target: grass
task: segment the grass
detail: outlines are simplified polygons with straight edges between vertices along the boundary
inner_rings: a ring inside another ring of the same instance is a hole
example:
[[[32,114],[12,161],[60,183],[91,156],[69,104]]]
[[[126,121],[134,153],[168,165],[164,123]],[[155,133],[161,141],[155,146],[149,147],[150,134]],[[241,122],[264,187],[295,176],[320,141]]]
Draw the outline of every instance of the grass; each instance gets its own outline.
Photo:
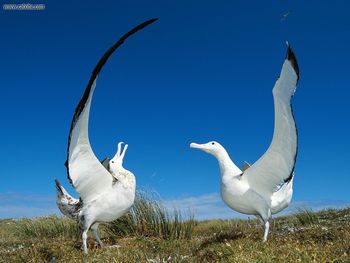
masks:
[[[191,238],[195,222],[192,214],[185,220],[182,219],[182,215],[179,211],[175,209],[170,213],[169,211],[162,203],[159,199],[143,192],[138,192],[134,205],[129,213],[125,216],[107,225],[105,229],[107,233],[111,236],[123,237],[127,236],[148,237],[158,237],[164,239],[187,239]]]
[[[76,238],[80,237],[80,230],[76,222],[67,218],[60,218],[56,216],[51,216],[47,217],[37,218],[36,220],[28,219],[24,219],[18,220],[15,226],[14,231],[15,235],[24,238],[55,238],[59,237],[66,238]]]
[[[267,243],[262,243],[263,230],[259,222],[255,219],[243,220],[211,220],[196,222],[191,215],[184,219],[178,211],[168,211],[159,201],[141,194],[137,199],[135,206],[129,214],[109,225],[104,226],[101,230],[102,239],[106,245],[102,248],[98,247],[92,237],[88,238],[89,256],[84,256],[81,250],[81,239],[75,223],[71,220],[54,216],[34,219],[12,220],[0,220],[0,262],[154,262],[282,262],[350,262],[350,208],[344,209],[334,209],[317,212],[310,210],[302,209],[291,215],[276,218],[272,221],[269,239]]]
[[[294,214],[295,219],[297,220],[297,224],[304,226],[311,225],[315,225],[319,224],[319,219],[317,214],[312,211],[312,209],[304,208],[299,208],[298,210],[297,208],[297,213]]]

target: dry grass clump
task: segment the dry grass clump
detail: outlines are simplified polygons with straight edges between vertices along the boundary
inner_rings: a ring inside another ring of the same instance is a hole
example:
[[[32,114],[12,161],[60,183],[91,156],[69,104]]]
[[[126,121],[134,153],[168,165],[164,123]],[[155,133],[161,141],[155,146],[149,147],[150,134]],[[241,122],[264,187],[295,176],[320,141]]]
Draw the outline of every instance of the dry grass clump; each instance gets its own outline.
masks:
[[[296,213],[293,214],[293,215],[296,220],[296,225],[306,226],[311,225],[315,225],[319,224],[319,219],[317,214],[309,208],[298,208]]]

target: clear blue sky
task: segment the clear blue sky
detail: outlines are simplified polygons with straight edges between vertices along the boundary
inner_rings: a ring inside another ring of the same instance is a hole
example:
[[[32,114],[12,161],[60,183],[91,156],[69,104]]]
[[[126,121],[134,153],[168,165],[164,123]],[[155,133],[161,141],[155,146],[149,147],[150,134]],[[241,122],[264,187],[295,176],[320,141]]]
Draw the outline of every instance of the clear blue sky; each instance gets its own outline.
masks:
[[[132,37],[111,57],[99,77],[90,115],[90,141],[98,158],[114,155],[117,141],[125,141],[130,145],[123,164],[137,176],[138,186],[153,188],[167,200],[210,195],[219,192],[219,170],[214,158],[201,152],[189,149],[189,143],[216,140],[224,145],[235,162],[240,165],[244,160],[254,162],[263,154],[270,142],[273,130],[273,103],[271,90],[279,74],[286,50],[286,39],[292,44],[300,65],[300,81],[293,103],[299,134],[299,151],[296,168],[294,200],[301,202],[308,200],[340,201],[350,203],[349,189],[350,183],[349,163],[350,159],[350,87],[350,34],[349,1],[292,1],[95,1],[37,2],[46,4],[45,11],[0,11],[1,47],[0,144],[0,195],[3,199],[0,203],[0,216],[11,216],[11,209],[16,209],[16,202],[5,197],[10,194],[24,200],[28,209],[41,208],[40,200],[53,197],[55,193],[53,179],[57,177],[71,193],[63,163],[66,157],[67,140],[71,118],[96,62],[108,47],[135,25],[150,18],[159,17],[158,21]],[[291,13],[285,21],[281,21],[282,14]]]

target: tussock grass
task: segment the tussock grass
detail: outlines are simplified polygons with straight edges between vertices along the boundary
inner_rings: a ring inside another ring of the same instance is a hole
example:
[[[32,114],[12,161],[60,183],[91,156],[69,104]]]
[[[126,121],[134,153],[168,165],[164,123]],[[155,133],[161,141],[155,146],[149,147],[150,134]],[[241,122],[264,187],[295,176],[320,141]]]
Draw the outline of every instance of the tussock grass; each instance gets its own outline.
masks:
[[[183,218],[181,211],[174,209],[171,211],[163,205],[159,199],[153,195],[143,192],[138,192],[134,205],[128,214],[107,225],[105,231],[111,236],[115,235],[118,236],[133,236],[154,237],[158,237],[164,239],[187,239],[191,238],[194,227],[196,223],[191,213],[187,219]]]
[[[312,211],[312,209],[308,208],[298,208],[296,213],[293,215],[295,218],[297,222],[297,225],[307,226],[310,225],[314,225],[319,224],[319,219],[317,214]]]
[[[18,220],[14,229],[15,235],[25,238],[31,237],[32,238],[55,238],[60,237],[73,238],[77,238],[80,234],[80,230],[77,223],[70,219],[66,218],[62,218],[55,216],[50,216],[34,219],[22,219]]]

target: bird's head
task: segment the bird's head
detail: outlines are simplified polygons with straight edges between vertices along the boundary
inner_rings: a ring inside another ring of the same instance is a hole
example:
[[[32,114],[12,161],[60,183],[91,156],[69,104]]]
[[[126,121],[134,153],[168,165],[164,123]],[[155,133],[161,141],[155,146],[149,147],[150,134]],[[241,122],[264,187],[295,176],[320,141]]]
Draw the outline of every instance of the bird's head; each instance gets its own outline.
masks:
[[[128,144],[125,144],[124,148],[122,150],[122,144],[124,144],[123,142],[119,142],[117,147],[117,151],[115,155],[109,162],[109,168],[111,172],[116,172],[121,168],[122,168],[123,161],[126,151],[128,147]]]
[[[210,142],[203,144],[192,143],[190,144],[190,148],[193,148],[201,150],[207,153],[211,154],[216,157],[217,157],[224,151],[225,151],[224,147],[219,143],[215,141],[210,141]]]

